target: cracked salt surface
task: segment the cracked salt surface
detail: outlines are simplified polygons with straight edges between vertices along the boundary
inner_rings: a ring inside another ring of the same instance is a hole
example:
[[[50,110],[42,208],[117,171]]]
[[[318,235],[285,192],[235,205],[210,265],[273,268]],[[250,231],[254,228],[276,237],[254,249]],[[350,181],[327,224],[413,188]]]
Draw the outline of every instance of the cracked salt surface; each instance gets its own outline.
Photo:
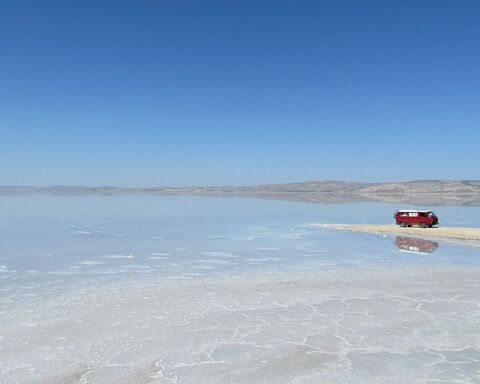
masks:
[[[0,198],[0,223],[5,237],[0,238],[0,383],[9,383],[378,383],[480,383],[480,251],[441,243],[431,247],[421,240],[411,243],[364,234],[349,234],[309,229],[309,223],[325,220],[347,222],[336,217],[364,210],[366,205],[333,207],[229,199],[121,198],[52,198],[8,198],[8,209]],[[88,228],[92,235],[82,237],[74,231]],[[391,210],[391,206],[375,205],[374,212]],[[423,246],[429,251],[427,256],[414,253]],[[460,221],[454,214],[449,219]]]
[[[57,383],[72,382],[103,383],[142,383],[146,382],[209,383],[333,382],[344,383],[385,382],[403,383],[412,382],[424,383],[436,381],[474,383],[480,379],[480,303],[480,268],[410,267],[396,270],[339,268],[326,271],[291,270],[266,276],[254,273],[241,277],[197,277],[192,281],[184,280],[143,279],[99,280],[95,284],[79,281],[60,292],[44,296],[41,300],[16,293],[10,303],[3,303],[0,376],[3,383]]]

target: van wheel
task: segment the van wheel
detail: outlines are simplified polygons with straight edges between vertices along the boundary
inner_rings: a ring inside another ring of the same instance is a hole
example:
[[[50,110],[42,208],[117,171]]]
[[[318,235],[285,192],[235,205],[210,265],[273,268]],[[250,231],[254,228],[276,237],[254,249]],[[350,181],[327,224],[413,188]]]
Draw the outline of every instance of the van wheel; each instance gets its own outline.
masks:
[[[402,227],[406,227],[406,224],[403,222],[401,222],[400,225]]]
[[[419,226],[421,228],[426,228],[426,224],[424,223],[420,223]]]

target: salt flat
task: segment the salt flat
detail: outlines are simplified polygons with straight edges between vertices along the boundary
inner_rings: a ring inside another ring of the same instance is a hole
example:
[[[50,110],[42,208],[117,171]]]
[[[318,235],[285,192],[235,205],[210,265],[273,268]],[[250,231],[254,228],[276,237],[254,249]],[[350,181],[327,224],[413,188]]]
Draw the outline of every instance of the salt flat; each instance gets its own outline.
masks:
[[[480,266],[479,249],[438,241],[332,230],[314,225],[319,222],[351,222],[360,218],[373,222],[389,221],[395,206],[378,204],[324,206],[268,201],[198,198],[17,196],[0,199],[0,382],[8,384],[213,383],[474,383],[480,382]],[[458,208],[439,211],[445,223],[478,226],[479,208]]]
[[[269,383],[478,383],[480,375],[480,268],[415,267],[390,269],[336,268],[322,271],[300,270],[270,274],[251,274],[240,277],[167,280],[152,277],[146,280],[83,282],[41,300],[24,294],[2,302],[2,327],[0,375],[2,383]]]

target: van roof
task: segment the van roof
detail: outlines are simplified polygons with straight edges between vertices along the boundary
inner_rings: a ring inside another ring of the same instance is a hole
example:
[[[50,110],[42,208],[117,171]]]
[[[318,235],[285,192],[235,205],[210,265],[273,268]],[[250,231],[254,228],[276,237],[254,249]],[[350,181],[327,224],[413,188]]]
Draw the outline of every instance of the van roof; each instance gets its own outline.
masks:
[[[433,211],[429,210],[413,209],[403,209],[396,211],[399,212],[414,212],[425,213],[431,212]]]

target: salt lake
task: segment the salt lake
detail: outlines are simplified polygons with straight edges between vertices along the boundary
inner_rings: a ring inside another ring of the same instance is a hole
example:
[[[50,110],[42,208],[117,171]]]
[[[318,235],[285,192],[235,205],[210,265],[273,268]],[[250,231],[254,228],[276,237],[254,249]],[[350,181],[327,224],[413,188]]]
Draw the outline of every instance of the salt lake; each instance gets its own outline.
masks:
[[[251,199],[142,196],[23,196],[0,196],[0,382],[5,383],[191,383],[473,383],[480,382],[480,249],[441,241],[330,231],[314,226],[319,223],[391,223],[394,210],[405,207],[389,204],[365,204],[323,205]],[[480,227],[480,207],[430,207],[438,214],[442,225]]]

